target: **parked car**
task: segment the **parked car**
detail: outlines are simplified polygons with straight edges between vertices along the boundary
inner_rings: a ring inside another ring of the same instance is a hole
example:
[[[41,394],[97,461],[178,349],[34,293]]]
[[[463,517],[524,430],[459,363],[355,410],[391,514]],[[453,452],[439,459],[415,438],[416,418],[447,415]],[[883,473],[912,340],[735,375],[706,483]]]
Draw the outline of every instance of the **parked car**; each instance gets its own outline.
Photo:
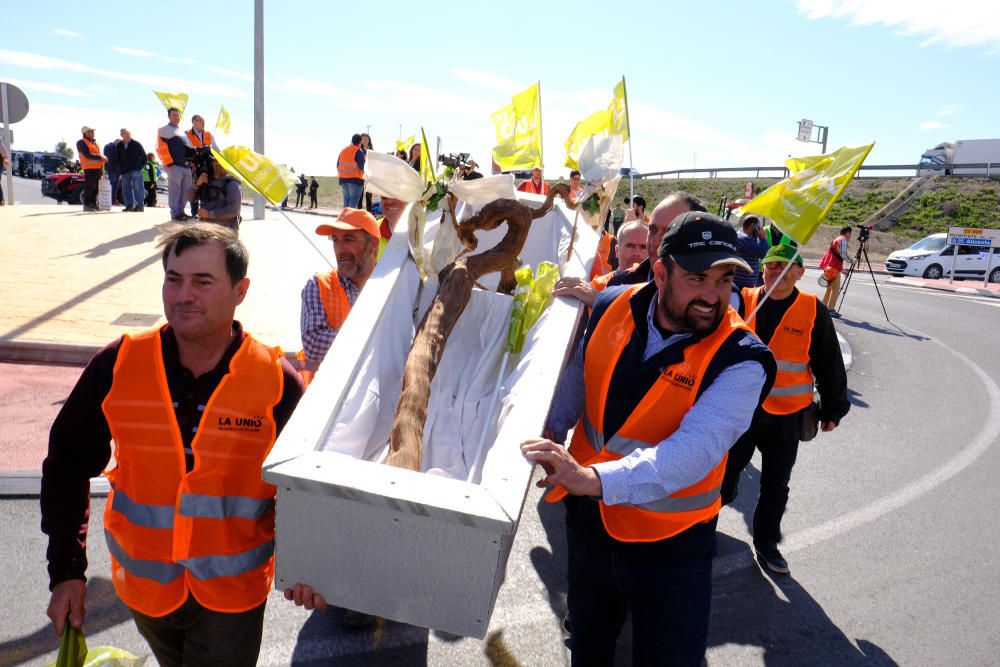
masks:
[[[69,173],[59,173],[46,176],[41,182],[41,196],[56,199],[57,203],[83,204],[83,189],[85,178],[83,174]]]
[[[1000,283],[1000,248],[992,248],[992,264],[990,260],[990,249],[967,246],[957,246],[958,253],[955,255],[956,246],[947,244],[947,234],[939,233],[925,237],[908,248],[890,253],[884,267],[889,274],[921,277],[929,279],[949,278],[954,263],[955,279],[983,279],[988,266],[990,266],[989,282]]]

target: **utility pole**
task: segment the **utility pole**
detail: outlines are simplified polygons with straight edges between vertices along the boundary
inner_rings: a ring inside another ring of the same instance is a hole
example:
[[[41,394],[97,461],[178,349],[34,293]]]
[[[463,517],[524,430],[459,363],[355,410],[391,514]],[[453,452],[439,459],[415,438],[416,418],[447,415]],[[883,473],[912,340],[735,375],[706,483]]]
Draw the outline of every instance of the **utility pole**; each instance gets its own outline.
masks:
[[[264,121],[264,31],[263,0],[254,0],[254,151],[259,154],[265,154]],[[254,194],[254,220],[260,220],[264,218],[265,204],[264,198],[258,194]]]

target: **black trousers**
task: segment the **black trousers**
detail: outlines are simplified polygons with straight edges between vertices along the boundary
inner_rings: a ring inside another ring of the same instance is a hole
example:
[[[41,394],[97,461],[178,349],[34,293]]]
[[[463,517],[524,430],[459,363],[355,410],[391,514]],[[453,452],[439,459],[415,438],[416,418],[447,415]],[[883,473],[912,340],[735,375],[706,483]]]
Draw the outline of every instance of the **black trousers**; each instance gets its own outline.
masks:
[[[299,207],[303,205],[305,196],[305,191],[296,191],[296,200],[295,207]]]
[[[96,207],[97,203],[98,186],[102,171],[101,169],[84,169],[85,179],[83,189],[83,206]]]
[[[256,664],[261,644],[265,603],[249,611],[238,613],[225,613],[209,610],[200,605],[190,594],[188,600],[174,612],[159,618],[149,617],[132,609],[132,614],[140,633],[148,643],[161,667],[242,667]]]
[[[753,519],[753,540],[755,545],[776,546],[782,539],[780,524],[788,502],[790,477],[797,455],[800,433],[801,418],[799,413],[788,415],[771,415],[758,410],[748,431],[740,437],[730,450],[721,492],[723,504],[729,504],[737,497],[740,475],[752,457],[755,449],[760,450],[762,459],[760,475],[760,492]]]

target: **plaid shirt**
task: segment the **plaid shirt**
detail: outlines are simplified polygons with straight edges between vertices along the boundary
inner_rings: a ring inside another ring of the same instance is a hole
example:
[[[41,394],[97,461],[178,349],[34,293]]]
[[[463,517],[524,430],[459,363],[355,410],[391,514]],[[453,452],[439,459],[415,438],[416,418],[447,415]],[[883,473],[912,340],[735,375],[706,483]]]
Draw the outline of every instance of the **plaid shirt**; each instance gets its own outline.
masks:
[[[303,349],[311,364],[318,364],[324,358],[339,331],[329,327],[326,312],[321,299],[317,277],[313,276],[306,284],[301,293],[302,302],[300,324]],[[361,290],[345,277],[338,275],[339,282],[346,292],[349,303],[353,306]]]

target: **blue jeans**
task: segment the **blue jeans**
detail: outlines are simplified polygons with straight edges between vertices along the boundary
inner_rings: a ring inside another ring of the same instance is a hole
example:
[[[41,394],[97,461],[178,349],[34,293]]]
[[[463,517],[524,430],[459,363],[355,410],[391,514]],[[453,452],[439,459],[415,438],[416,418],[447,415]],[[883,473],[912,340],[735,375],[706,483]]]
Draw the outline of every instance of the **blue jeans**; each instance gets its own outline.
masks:
[[[118,201],[118,188],[120,180],[120,174],[108,171],[107,173],[109,180],[111,188],[112,200],[112,205]]]
[[[138,170],[121,173],[122,199],[125,207],[140,208],[144,207],[145,191],[142,176],[142,172]]]
[[[191,169],[186,166],[179,166],[171,165],[167,167],[168,181],[168,199],[171,217],[175,219],[181,218],[184,214],[184,209],[187,198],[193,187],[192,180]]]
[[[362,194],[363,188],[363,184],[341,182],[340,184],[343,194],[343,207],[357,208]]]
[[[615,665],[615,645],[629,610],[633,616],[633,665],[702,665],[706,649],[712,586],[712,559],[715,549],[715,521],[697,525],[675,537],[652,543],[622,543],[609,537],[603,527],[596,502],[588,498],[566,498],[568,551],[568,603],[571,627],[570,647],[573,667]]]

